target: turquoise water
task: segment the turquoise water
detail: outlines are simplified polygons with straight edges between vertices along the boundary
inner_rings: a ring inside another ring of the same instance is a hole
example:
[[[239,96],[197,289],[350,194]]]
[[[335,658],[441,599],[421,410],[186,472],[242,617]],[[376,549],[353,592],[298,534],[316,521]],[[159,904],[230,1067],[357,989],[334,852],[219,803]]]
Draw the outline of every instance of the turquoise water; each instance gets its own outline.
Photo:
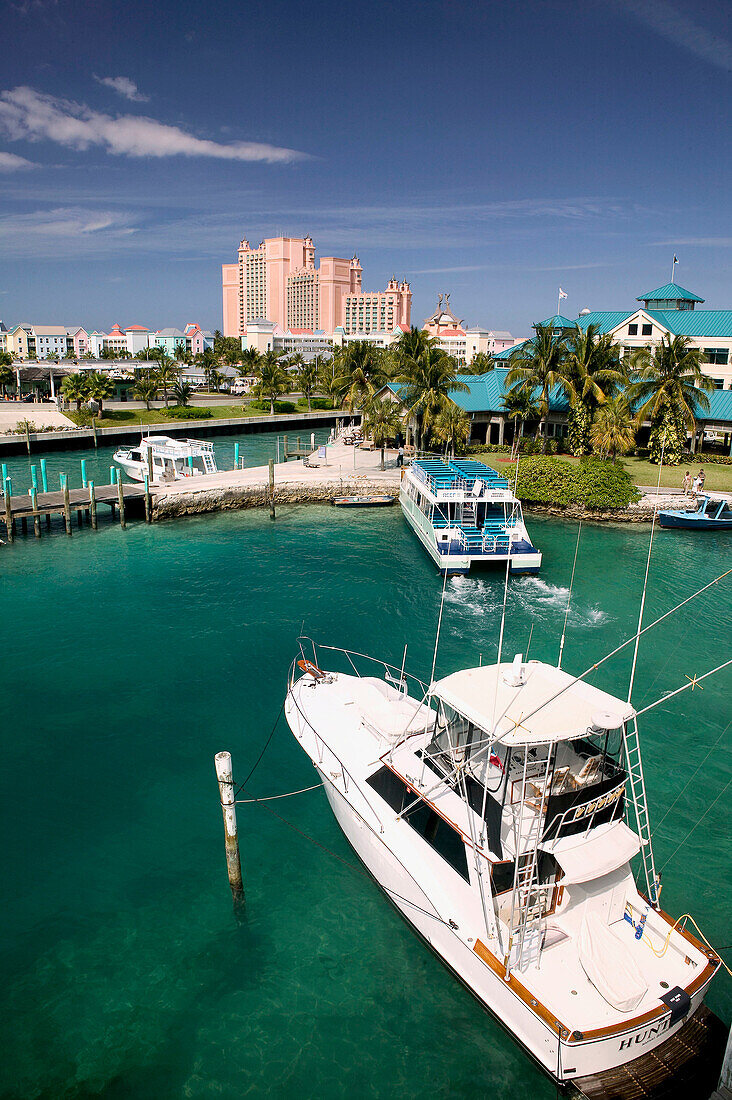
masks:
[[[70,451],[34,452],[30,455],[17,455],[3,459],[8,468],[8,474],[12,479],[12,494],[24,494],[32,485],[32,465],[36,465],[39,488],[41,484],[40,460],[46,458],[48,489],[52,491],[60,489],[59,474],[66,473],[71,489],[82,487],[81,460],[85,460],[87,479],[98,485],[109,484],[114,452],[121,446],[132,445],[134,441],[130,439],[129,443]],[[248,434],[236,433],[212,437],[218,468],[222,470],[234,468],[235,444],[239,442],[241,462],[248,467],[266,465],[270,459],[277,459],[277,439],[280,441],[280,457],[283,453],[283,433],[267,433]],[[314,432],[316,445],[326,442],[330,428],[319,428]],[[300,431],[303,446],[309,445],[311,432]],[[297,433],[288,433],[289,447],[296,446]],[[153,425],[152,434],[164,434],[164,426],[157,429]],[[203,431],[200,438],[206,437]]]
[[[554,1098],[554,1088],[410,931],[373,884],[291,830],[260,805],[239,807],[248,919],[239,926],[231,916],[213,753],[229,747],[238,776],[247,774],[278,715],[300,625],[315,638],[385,656],[398,664],[409,641],[408,668],[428,675],[440,598],[440,580],[396,509],[343,515],[329,508],[280,508],[275,524],[260,510],[153,524],[111,525],[0,547],[0,689],[5,702],[0,796],[3,902],[0,1092],[1,1097],[445,1097]],[[655,836],[657,863],[665,867],[663,906],[675,916],[691,908],[712,944],[729,945],[729,816],[724,795],[676,855],[674,850],[732,776],[727,735]],[[563,666],[577,672],[634,630],[647,548],[647,530],[620,526],[584,528]],[[651,819],[656,823],[728,723],[730,676],[729,670],[651,712],[642,722]],[[727,656],[732,588],[727,580],[642,639],[635,702],[640,707]],[[541,577],[511,579],[505,652],[525,650],[532,623],[531,657],[556,660],[577,527],[560,521],[530,518],[530,530],[545,556]],[[499,573],[449,581],[437,674],[494,657],[503,594]],[[725,537],[659,531],[648,593],[650,619],[732,564]],[[314,771],[282,723],[251,783],[252,794],[270,794],[310,785]],[[320,790],[272,804],[280,814],[345,859],[353,859]],[[629,655],[601,667],[594,682],[621,694],[627,683]],[[732,1008],[730,981],[718,977],[708,1001],[728,1022]]]

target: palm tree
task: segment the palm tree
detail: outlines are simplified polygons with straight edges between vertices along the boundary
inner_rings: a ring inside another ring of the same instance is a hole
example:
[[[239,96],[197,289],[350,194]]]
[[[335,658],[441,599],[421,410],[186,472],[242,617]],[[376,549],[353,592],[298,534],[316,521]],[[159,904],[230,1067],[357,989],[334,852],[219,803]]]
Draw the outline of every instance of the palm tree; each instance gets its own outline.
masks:
[[[373,395],[387,381],[382,365],[379,349],[368,341],[357,340],[348,344],[343,350],[341,361],[342,372],[338,394],[346,408],[352,410],[356,407],[364,407]]]
[[[423,329],[412,326],[410,330],[401,334],[392,349],[401,368],[406,368],[408,364],[414,362],[429,349],[437,346],[437,341],[433,338]]]
[[[550,326],[537,325],[535,338],[519,346],[509,356],[510,369],[506,377],[506,387],[522,389],[532,395],[539,389],[539,406],[540,422],[539,427],[543,435],[542,452],[546,453],[548,446],[547,418],[549,413],[549,396],[552,389],[559,386],[572,401],[575,391],[567,372],[567,344],[564,334],[556,334]]]
[[[164,403],[166,410],[168,407],[168,388],[175,385],[178,381],[180,376],[180,368],[164,353],[160,360],[156,375],[159,388],[163,390]]]
[[[373,395],[364,406],[364,431],[381,450],[381,469],[385,470],[385,448],[389,439],[394,438],[401,428],[402,420],[396,404],[389,398],[382,400]]]
[[[179,342],[175,347],[174,352],[174,356],[177,361],[182,362],[187,362],[187,357],[186,346],[184,342]]]
[[[219,394],[221,386],[224,382],[226,377],[223,372],[214,367],[209,370],[209,385],[214,387]]]
[[[103,401],[113,396],[115,391],[115,386],[113,381],[104,373],[97,371],[93,371],[88,373],[86,381],[88,397],[99,403],[99,417],[103,418]]]
[[[495,362],[491,354],[486,352],[477,352],[473,357],[470,363],[463,368],[463,373],[471,375],[479,375],[487,373],[494,370],[496,366]]]
[[[714,390],[714,382],[700,370],[701,350],[690,346],[687,337],[667,334],[653,350],[649,347],[640,349],[634,355],[631,362],[632,381],[627,390],[628,401],[636,408],[636,422],[639,427],[644,420],[651,420],[650,458],[651,462],[659,462],[662,448],[666,464],[677,465],[680,461],[687,427],[695,436],[697,411],[708,412],[710,407],[707,393]]]
[[[318,374],[317,365],[314,360],[307,362],[303,361],[298,370],[298,384],[308,403],[308,411],[311,411],[311,398],[317,386],[318,380]]]
[[[151,407],[151,402],[157,395],[159,386],[157,379],[157,372],[148,369],[135,371],[136,382],[133,394],[136,399],[145,401],[146,407],[149,411]]]
[[[453,392],[468,392],[468,386],[458,379],[457,362],[436,345],[436,341],[431,341],[424,351],[420,352],[417,358],[405,363],[397,381],[405,383],[405,389],[401,396],[402,400],[417,421],[418,449],[422,449],[425,433],[435,419],[442,407],[445,399]]]
[[[593,448],[602,456],[609,455],[612,459],[618,454],[625,454],[632,448],[635,441],[635,432],[631,410],[624,395],[620,394],[608,398],[598,410],[590,430],[590,437]]]
[[[178,406],[187,406],[192,392],[192,388],[189,384],[179,381],[173,386],[172,392]]]
[[[506,411],[508,418],[514,421],[514,445],[517,451],[520,447],[520,443],[523,436],[524,425],[529,421],[540,419],[539,406],[532,393],[518,386],[504,393],[502,401],[502,408]],[[516,432],[516,424],[518,424],[518,436]]]
[[[89,395],[87,380],[87,376],[79,373],[67,375],[62,381],[61,388],[64,397],[68,400],[76,402],[77,411],[80,411],[82,401],[86,400]]]
[[[256,373],[260,358],[260,353],[254,348],[247,348],[242,352],[240,361],[236,368],[238,376],[243,379],[251,376]]]
[[[577,456],[589,453],[591,448],[590,431],[595,411],[628,380],[621,363],[620,346],[612,342],[610,334],[599,335],[599,324],[590,324],[585,331],[578,325],[567,337],[567,368],[575,391],[568,415],[568,439],[571,452]]]
[[[434,433],[443,443],[452,456],[469,442],[471,430],[471,418],[448,397],[444,402],[434,421]]]
[[[3,397],[5,395],[7,386],[14,381],[15,377],[13,370],[7,361],[5,361],[3,357],[9,353],[2,352],[0,355],[0,385],[2,388]],[[12,357],[10,357],[10,362],[12,362]]]
[[[258,381],[255,388],[258,395],[264,396],[270,403],[270,415],[274,414],[274,404],[277,397],[288,392],[290,388],[290,376],[283,366],[278,355],[272,351],[267,351],[260,358],[257,368],[257,375]]]
[[[318,371],[318,389],[330,399],[335,408],[342,387],[342,376],[340,372],[340,364],[341,360],[340,349],[334,349],[332,356],[321,364]]]

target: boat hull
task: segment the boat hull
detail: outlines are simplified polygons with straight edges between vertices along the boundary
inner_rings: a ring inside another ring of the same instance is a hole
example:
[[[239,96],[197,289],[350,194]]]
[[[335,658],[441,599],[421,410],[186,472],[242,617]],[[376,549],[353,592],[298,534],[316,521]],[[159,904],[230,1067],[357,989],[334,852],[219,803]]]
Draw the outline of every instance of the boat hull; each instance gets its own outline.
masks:
[[[332,499],[332,504],[337,507],[381,507],[390,506],[395,503],[395,498],[388,496],[353,496],[349,497],[336,497]]]
[[[585,1041],[559,1038],[555,1030],[528,1006],[522,994],[522,987],[514,976],[506,983],[499,959],[495,970],[485,963],[472,946],[461,939],[459,927],[454,929],[438,916],[430,899],[364,816],[357,811],[344,790],[340,790],[329,773],[314,761],[336,820],[355,853],[401,915],[484,1007],[554,1081],[565,1085],[576,1079],[633,1063],[627,1052],[633,1051],[633,1058],[648,1054],[678,1032],[702,1005],[708,981],[693,994],[688,1015],[671,1025],[669,1015],[608,1036]]]
[[[674,528],[694,530],[716,531],[723,530],[732,530],[732,518],[716,520],[710,517],[698,517],[693,512],[686,515],[670,513],[658,512],[659,526],[666,528]]]

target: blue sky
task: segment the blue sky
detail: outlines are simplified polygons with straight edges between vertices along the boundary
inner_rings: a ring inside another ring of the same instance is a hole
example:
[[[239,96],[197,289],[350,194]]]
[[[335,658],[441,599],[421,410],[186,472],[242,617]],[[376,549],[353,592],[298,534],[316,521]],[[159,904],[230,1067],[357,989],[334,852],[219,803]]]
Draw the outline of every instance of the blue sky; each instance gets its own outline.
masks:
[[[704,297],[708,308],[732,308],[730,86],[732,39],[727,0],[589,0],[478,4],[461,0],[398,0],[392,3],[177,2],[111,4],[106,0],[2,0],[3,50],[0,86],[0,318],[11,322],[176,325],[196,319],[209,328],[221,327],[220,263],[234,260],[239,239],[312,234],[319,254],[360,255],[366,289],[380,289],[392,274],[413,284],[413,320],[420,323],[447,290],[455,312],[468,322],[525,334],[532,322],[555,312],[559,285],[570,295],[562,307],[572,317],[583,308],[631,308],[636,295],[668,280],[674,251],[679,257],[676,280]]]

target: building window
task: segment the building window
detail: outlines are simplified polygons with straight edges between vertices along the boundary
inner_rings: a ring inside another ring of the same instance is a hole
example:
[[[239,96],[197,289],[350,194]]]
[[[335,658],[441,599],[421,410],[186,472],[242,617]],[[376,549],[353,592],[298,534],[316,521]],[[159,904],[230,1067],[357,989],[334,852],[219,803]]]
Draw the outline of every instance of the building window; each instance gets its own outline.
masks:
[[[716,389],[723,390],[724,388],[724,379],[716,378],[712,379],[714,385]]]
[[[628,335],[632,336],[636,336],[638,332],[638,324],[630,324],[628,327]]]
[[[642,326],[641,335],[646,336],[652,336],[652,324],[643,324]]]
[[[703,354],[708,364],[717,365],[727,365],[728,361],[728,349],[720,348],[703,348]]]

